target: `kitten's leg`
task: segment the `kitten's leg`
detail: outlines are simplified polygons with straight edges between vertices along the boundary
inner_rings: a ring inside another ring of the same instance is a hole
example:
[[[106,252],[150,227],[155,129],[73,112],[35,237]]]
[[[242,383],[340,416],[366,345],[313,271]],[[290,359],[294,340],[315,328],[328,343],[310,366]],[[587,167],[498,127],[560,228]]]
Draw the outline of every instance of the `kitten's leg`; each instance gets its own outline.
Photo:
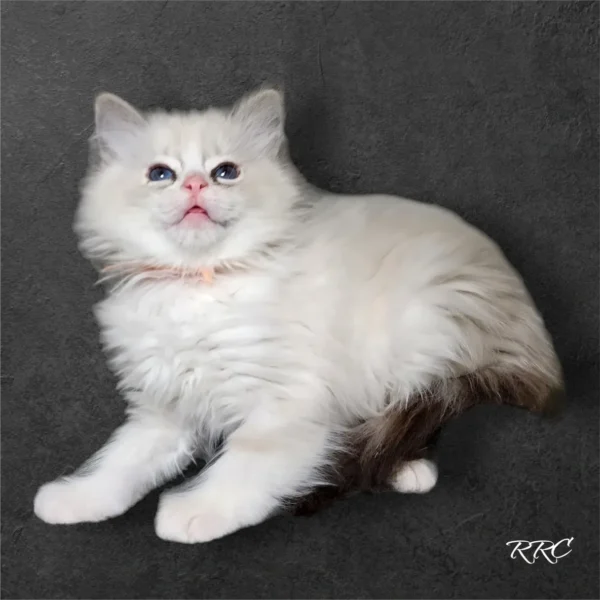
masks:
[[[396,491],[404,493],[425,493],[431,490],[436,484],[438,475],[437,467],[433,461],[424,458],[415,460],[403,462],[398,470],[392,477],[389,483]]]
[[[399,466],[388,482],[394,490],[403,493],[424,493],[428,492],[435,487],[438,477],[438,470],[435,460],[437,452],[437,445],[442,428],[438,428],[429,439],[426,448],[412,457],[408,457]]]
[[[236,430],[228,439],[222,455],[192,482],[162,495],[155,522],[157,535],[166,540],[187,543],[206,542],[263,521],[280,505],[283,498],[293,497],[315,484],[316,470],[326,461],[327,430],[315,424],[284,422],[277,415],[264,413],[255,415]]]
[[[101,521],[122,514],[151,490],[185,467],[192,459],[194,437],[192,432],[184,429],[159,414],[136,413],[131,415],[128,421],[115,431],[109,442],[74,474],[43,485],[38,491],[34,501],[34,512],[43,521],[53,524],[66,524]]]

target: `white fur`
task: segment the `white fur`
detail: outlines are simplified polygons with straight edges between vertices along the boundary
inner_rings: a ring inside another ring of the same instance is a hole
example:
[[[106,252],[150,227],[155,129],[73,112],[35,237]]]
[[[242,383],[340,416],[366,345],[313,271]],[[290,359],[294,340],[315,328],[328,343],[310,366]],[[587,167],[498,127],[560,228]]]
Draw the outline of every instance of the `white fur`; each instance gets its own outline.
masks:
[[[184,467],[198,448],[214,460],[192,483],[162,496],[156,520],[157,534],[164,539],[181,542],[205,542],[266,519],[286,497],[298,495],[318,483],[340,429],[383,411],[390,396],[401,403],[435,379],[472,371],[502,358],[558,378],[554,353],[543,324],[520,279],[493,242],[446,210],[399,198],[383,196],[336,196],[308,187],[285,157],[282,98],[275,92],[264,91],[243,100],[232,111],[212,109],[203,113],[140,115],[122,101],[104,94],[97,102],[97,133],[101,163],[86,179],[76,221],[83,253],[100,266],[131,261],[184,268],[230,265],[232,269],[209,284],[190,278],[157,278],[143,273],[121,280],[95,309],[103,342],[131,410],[130,419],[86,469],[67,479],[42,486],[35,500],[35,513],[50,524],[96,521],[122,513],[145,494]],[[167,163],[181,178],[194,171],[208,177],[215,163],[226,158],[241,165],[243,177],[232,185],[211,184],[205,191],[206,207],[214,222],[199,226],[178,225],[186,201],[179,184],[147,183],[145,172],[155,162]],[[430,468],[428,477],[409,482],[406,470],[393,484],[403,491],[424,491],[436,482]],[[490,334],[472,326],[474,320],[487,322]],[[227,439],[220,455],[212,456],[220,437]]]
[[[419,459],[412,461],[408,461],[402,464],[390,483],[395,490],[402,493],[425,493],[431,490],[435,486],[438,475],[436,464],[431,461],[426,459]]]

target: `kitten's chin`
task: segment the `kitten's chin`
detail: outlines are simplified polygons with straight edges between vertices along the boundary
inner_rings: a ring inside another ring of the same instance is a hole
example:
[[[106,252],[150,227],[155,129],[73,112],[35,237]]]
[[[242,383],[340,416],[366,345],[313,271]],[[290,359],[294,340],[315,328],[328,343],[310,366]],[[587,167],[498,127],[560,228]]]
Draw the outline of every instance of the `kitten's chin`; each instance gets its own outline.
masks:
[[[186,250],[199,251],[206,250],[218,243],[224,238],[226,231],[225,226],[211,219],[207,214],[194,211],[190,213],[186,213],[180,221],[167,229],[166,233],[177,245]]]

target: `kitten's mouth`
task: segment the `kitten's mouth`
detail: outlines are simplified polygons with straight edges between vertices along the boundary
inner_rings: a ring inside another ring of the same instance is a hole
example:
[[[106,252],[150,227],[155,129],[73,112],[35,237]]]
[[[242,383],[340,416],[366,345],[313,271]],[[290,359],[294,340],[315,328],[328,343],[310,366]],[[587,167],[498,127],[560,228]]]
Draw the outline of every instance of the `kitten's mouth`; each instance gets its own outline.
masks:
[[[185,216],[192,214],[202,214],[208,217],[208,215],[207,211],[203,208],[199,206],[192,206],[187,212],[186,210]]]
[[[180,222],[181,223],[198,223],[206,221],[213,221],[207,211],[202,206],[194,205],[187,210],[184,214]]]

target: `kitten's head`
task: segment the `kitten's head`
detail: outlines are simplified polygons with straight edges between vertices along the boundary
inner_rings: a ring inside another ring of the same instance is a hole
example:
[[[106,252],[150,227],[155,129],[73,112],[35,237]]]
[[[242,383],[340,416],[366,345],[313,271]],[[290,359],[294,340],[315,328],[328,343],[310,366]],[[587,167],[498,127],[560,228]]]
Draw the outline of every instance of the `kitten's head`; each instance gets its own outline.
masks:
[[[248,254],[276,241],[284,234],[297,193],[296,175],[286,159],[283,100],[280,93],[272,89],[263,89],[244,98],[231,109],[209,109],[203,112],[175,113],[155,112],[144,115],[113,94],[100,94],[95,103],[95,133],[91,141],[95,162],[82,187],[82,196],[75,220],[75,229],[80,237],[82,250],[88,257],[103,260],[131,260],[183,266],[206,266],[207,261],[242,259]]]

